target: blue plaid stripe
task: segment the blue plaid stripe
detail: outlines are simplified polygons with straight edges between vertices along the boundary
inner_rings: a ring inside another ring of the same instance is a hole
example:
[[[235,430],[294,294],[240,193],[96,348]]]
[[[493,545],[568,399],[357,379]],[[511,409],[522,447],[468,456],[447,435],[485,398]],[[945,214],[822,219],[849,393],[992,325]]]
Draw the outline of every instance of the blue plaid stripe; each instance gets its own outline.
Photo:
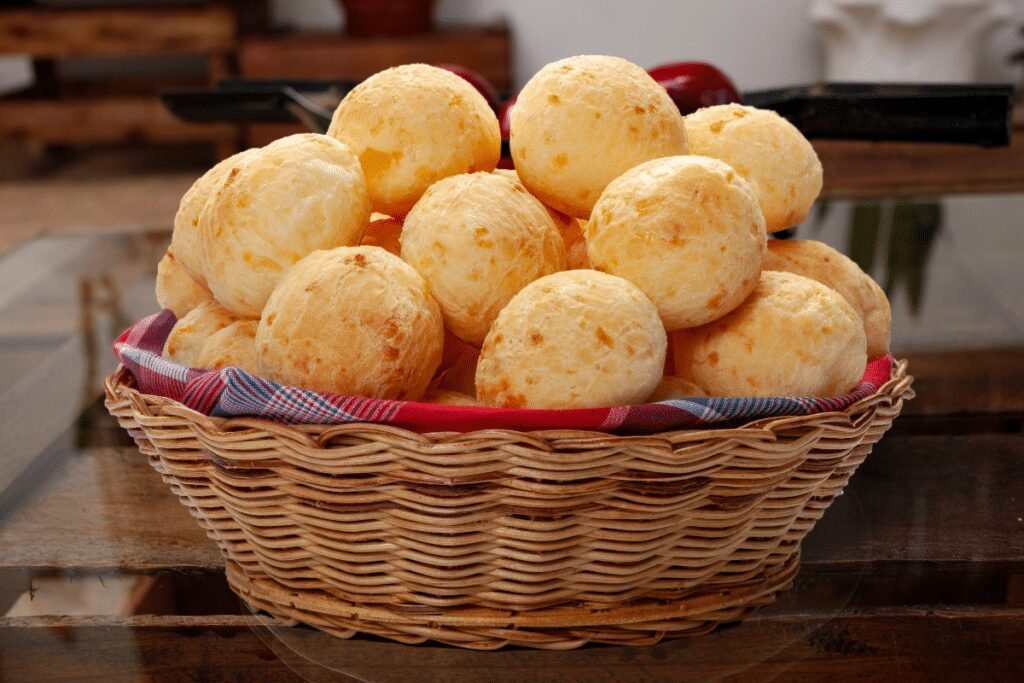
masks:
[[[286,386],[256,377],[238,368],[228,368],[222,371],[225,387],[212,414],[219,416],[256,415],[293,423],[338,423],[358,421],[382,422],[393,419],[403,403],[399,401],[388,401],[369,398],[332,395]]]

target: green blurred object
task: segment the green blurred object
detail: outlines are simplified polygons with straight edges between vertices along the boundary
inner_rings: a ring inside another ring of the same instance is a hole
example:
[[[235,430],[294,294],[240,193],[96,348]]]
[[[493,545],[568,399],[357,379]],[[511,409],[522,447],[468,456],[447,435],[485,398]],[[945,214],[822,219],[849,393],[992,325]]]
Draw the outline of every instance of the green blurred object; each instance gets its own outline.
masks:
[[[890,298],[901,283],[907,292],[912,314],[916,315],[920,312],[928,262],[936,239],[942,228],[942,205],[937,202],[919,202],[901,201],[896,203],[892,213],[884,290]]]
[[[827,200],[819,200],[815,205],[814,222],[813,220],[812,226],[815,232],[819,232],[822,226],[826,221],[832,209],[832,204]]]
[[[846,253],[867,273],[873,275],[881,252],[884,247],[884,274],[880,279],[887,296],[891,299],[900,287],[906,291],[911,313],[916,316],[922,308],[928,263],[936,240],[943,228],[943,209],[941,203],[933,200],[925,201],[900,200],[895,202],[868,202],[855,204],[851,210]]]
[[[874,268],[882,217],[882,206],[877,203],[861,203],[854,206],[851,212],[847,253],[866,273],[872,273]]]

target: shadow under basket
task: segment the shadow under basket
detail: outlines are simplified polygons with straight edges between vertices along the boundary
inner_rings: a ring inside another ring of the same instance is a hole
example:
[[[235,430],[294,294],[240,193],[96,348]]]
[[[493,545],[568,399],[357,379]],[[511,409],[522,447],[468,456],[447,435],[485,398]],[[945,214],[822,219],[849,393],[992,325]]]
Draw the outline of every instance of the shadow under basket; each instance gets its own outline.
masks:
[[[411,644],[431,640],[465,648],[492,649],[507,645],[566,650],[591,642],[636,645],[707,633],[722,623],[740,621],[790,586],[799,568],[799,544],[914,393],[903,360],[878,392],[841,412],[758,420],[737,428],[671,431],[642,437],[567,430],[528,432],[502,430],[425,434],[369,423],[291,426],[254,418],[210,418],[167,398],[140,394],[123,368],[106,379],[106,406],[224,554],[230,586],[250,605],[290,624],[301,622],[344,638],[363,632]]]

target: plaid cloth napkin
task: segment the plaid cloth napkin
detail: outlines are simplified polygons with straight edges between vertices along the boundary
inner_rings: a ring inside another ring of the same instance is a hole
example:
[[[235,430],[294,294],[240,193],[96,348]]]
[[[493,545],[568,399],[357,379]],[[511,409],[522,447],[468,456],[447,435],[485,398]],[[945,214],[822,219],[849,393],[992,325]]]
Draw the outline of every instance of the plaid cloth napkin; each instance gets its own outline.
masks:
[[[650,404],[604,408],[553,410],[531,409],[507,409],[467,406],[440,405],[323,393],[277,384],[233,367],[217,370],[203,370],[184,367],[161,357],[162,347],[176,320],[170,309],[138,321],[118,338],[113,347],[116,355],[134,377],[141,392],[170,398],[204,414],[221,417],[254,416],[289,423],[334,424],[350,422],[368,422],[386,424],[421,432],[468,431],[491,428],[524,431],[547,429],[576,429],[635,434],[740,423],[766,417],[802,415],[841,410],[878,390],[890,377],[893,357],[886,355],[868,362],[864,377],[852,393],[836,398],[781,397],[763,398],[705,398],[679,399]]]

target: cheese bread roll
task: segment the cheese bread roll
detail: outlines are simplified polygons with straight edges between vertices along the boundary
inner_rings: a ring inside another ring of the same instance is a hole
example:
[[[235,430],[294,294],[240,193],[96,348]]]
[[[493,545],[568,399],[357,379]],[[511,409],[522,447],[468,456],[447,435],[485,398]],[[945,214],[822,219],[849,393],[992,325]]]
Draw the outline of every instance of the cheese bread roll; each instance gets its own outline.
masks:
[[[163,357],[188,367],[199,367],[199,357],[205,343],[213,334],[238,321],[237,317],[218,303],[211,299],[201,304],[177,321],[165,342]]]
[[[706,390],[709,396],[805,396],[824,397],[841,396],[853,389],[862,377],[867,361],[865,333],[860,319],[851,305],[834,290],[809,278],[784,272],[764,271],[754,292],[732,313],[705,326],[673,333],[672,338],[676,374],[691,380]]]
[[[667,375],[662,377],[652,394],[648,397],[646,402],[650,403],[677,399],[706,397],[706,392],[693,382],[685,378]]]
[[[813,240],[769,240],[764,265],[764,270],[783,271],[805,276],[822,283],[839,292],[853,307],[863,321],[867,342],[868,357],[873,359],[888,353],[890,340],[891,310],[889,302],[882,288],[852,260],[826,244]]]
[[[227,175],[239,166],[242,161],[256,152],[257,148],[242,151],[218,163],[197,179],[181,199],[174,221],[171,249],[181,265],[192,278],[202,286],[206,286],[201,246],[199,221],[203,208]]]
[[[232,168],[200,215],[201,244],[208,286],[216,299],[240,317],[258,318],[268,298],[286,270],[313,250],[358,244],[366,227],[370,213],[366,184],[357,158],[345,145],[327,135],[299,134],[281,139],[250,155]]]
[[[655,307],[640,290],[624,279],[592,270],[569,270],[546,276],[523,288],[500,313],[483,344],[476,372],[476,397],[483,405],[514,408],[585,408],[636,404],[647,398],[661,380],[668,341]]]
[[[705,324],[735,309],[757,285],[766,244],[765,224],[755,197],[747,182],[725,163],[708,157],[678,156],[649,161],[626,172],[607,186],[585,228],[588,257],[595,268],[632,281],[656,304],[666,329],[673,330]]]
[[[479,348],[463,341],[446,329],[444,352],[439,372],[441,376],[438,388],[445,389],[475,397],[475,375],[480,352]]]
[[[427,392],[422,399],[423,402],[444,405],[475,406],[480,406],[479,402],[471,396],[461,392],[441,388],[437,388]]]
[[[556,226],[542,204],[514,180],[491,173],[473,173],[446,178],[431,187],[405,219],[401,240],[401,256],[426,279],[444,314],[447,327],[461,339],[478,346],[482,343],[494,319],[511,298],[525,286],[540,277],[565,268],[564,244]]]
[[[594,204],[608,183],[629,169],[650,159],[688,153],[687,138],[682,116],[664,88],[655,82],[641,67],[620,58],[603,56],[577,56],[547,64],[521,90],[511,114],[510,148],[516,170],[526,187],[546,204],[570,216],[588,218]]]
[[[701,109],[687,116],[685,122],[691,153],[717,158],[729,164],[752,185],[764,215],[768,231],[773,232],[794,226],[804,221],[812,205],[822,189],[823,169],[814,148],[798,129],[775,112],[736,104],[725,104]]]
[[[546,209],[558,228],[565,246],[567,269],[587,269],[591,268],[586,251],[586,245],[581,228],[585,222],[563,213],[545,205]],[[493,173],[511,179],[522,185],[522,182],[514,169],[496,169]]]
[[[258,374],[258,367],[256,362],[255,339],[258,321],[254,320],[240,320],[212,334],[203,345],[197,361],[197,367],[209,369],[219,369],[231,366],[240,368],[253,374]]]
[[[157,266],[156,285],[156,299],[161,308],[172,310],[178,319],[183,317],[197,306],[211,298],[210,293],[191,277],[176,258],[172,250],[168,250]]]
[[[328,133],[347,144],[359,158],[366,177],[373,210],[395,217],[405,216],[429,186],[442,178],[468,172],[493,170],[499,160],[501,143],[499,125],[495,114],[483,96],[464,79],[446,70],[423,64],[410,64],[384,70],[362,82],[345,97],[335,111]]]
[[[409,265],[380,247],[358,246],[313,252],[290,268],[265,306],[256,334],[257,362],[261,377],[318,391],[392,399],[416,400],[424,393],[441,359],[444,329],[440,309],[430,294],[427,283]]]

